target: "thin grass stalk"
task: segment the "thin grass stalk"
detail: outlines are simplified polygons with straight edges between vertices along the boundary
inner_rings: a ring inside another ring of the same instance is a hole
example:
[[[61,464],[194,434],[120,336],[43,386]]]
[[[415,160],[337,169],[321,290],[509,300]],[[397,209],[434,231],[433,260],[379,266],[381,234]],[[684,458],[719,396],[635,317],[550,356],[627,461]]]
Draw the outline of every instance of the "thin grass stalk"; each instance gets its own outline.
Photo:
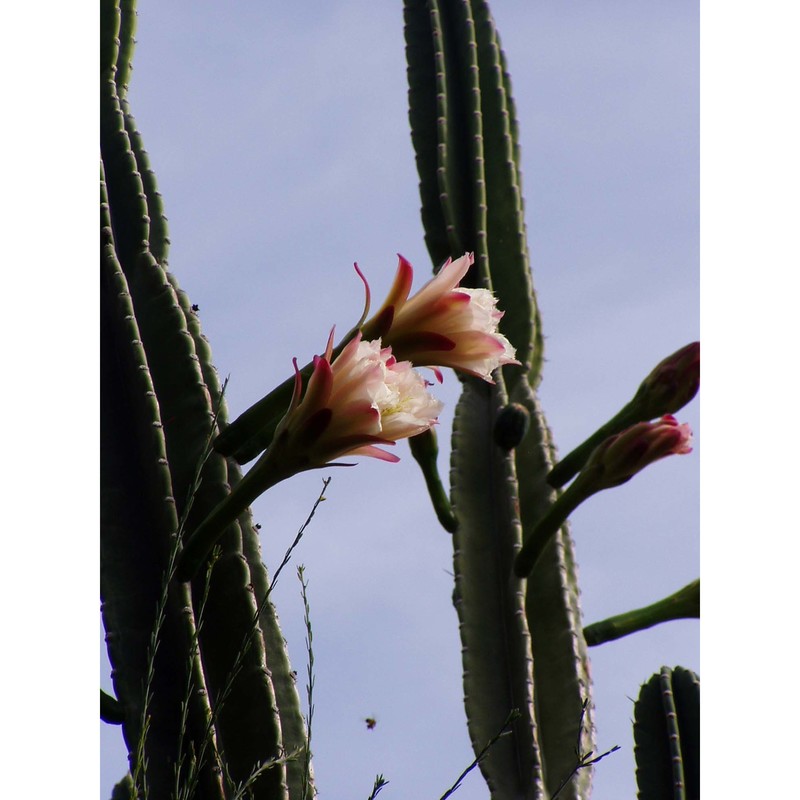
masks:
[[[142,713],[141,734],[137,743],[136,753],[132,775],[134,790],[144,800],[149,799],[149,789],[147,785],[147,763],[145,755],[145,747],[149,722],[149,707],[153,696],[152,685],[155,669],[155,660],[158,650],[160,633],[165,620],[170,584],[174,575],[178,556],[188,516],[201,483],[202,470],[212,451],[211,443],[213,439],[220,407],[227,383],[224,381],[217,406],[214,411],[211,424],[201,456],[198,460],[193,480],[188,490],[186,503],[179,520],[178,528],[173,538],[162,582],[161,592],[156,609],[156,616],[149,644]],[[137,788],[141,780],[141,790]]]
[[[304,763],[301,800],[307,800],[310,781],[311,757],[312,724],[314,709],[313,699],[314,679],[314,669],[313,636],[307,592],[308,583],[305,579],[304,566],[300,564],[297,569],[297,575],[301,585],[301,591],[304,609],[304,623],[306,628],[307,672],[308,681],[306,685],[308,712],[306,720],[307,740]]]

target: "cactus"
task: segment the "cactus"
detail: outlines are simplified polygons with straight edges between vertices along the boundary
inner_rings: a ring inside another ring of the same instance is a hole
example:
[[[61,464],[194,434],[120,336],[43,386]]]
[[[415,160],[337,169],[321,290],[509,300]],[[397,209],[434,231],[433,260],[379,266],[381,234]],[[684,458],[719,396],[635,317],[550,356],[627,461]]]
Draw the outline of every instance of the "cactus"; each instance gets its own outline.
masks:
[[[662,667],[659,673],[655,674],[642,686],[634,708],[634,729],[637,783],[639,800],[697,800],[700,796],[700,689],[698,675],[682,667]]]
[[[508,73],[488,6],[483,2],[408,2],[405,6],[410,112],[428,250],[436,266],[451,252],[476,251],[472,285],[492,289],[505,313],[500,328],[515,346],[521,366],[506,366],[491,389],[466,379],[454,422],[451,476],[452,503],[457,523],[453,541],[457,600],[464,657],[465,700],[472,743],[477,752],[513,706],[523,713],[503,747],[496,747],[480,765],[495,797],[544,796],[555,789],[574,764],[582,707],[590,692],[587,654],[580,630],[580,614],[572,544],[565,524],[529,582],[509,577],[514,555],[556,496],[544,480],[553,463],[553,445],[535,393],[543,358],[543,336],[529,269],[518,158],[517,129]],[[513,448],[500,447],[495,440],[495,425],[514,408],[525,410],[521,441]],[[565,792],[563,797],[586,797],[590,773],[587,769]],[[587,746],[593,740],[590,706],[584,731]],[[486,635],[487,630],[496,631],[496,642]]]
[[[258,766],[277,759],[279,763],[259,774],[251,788],[254,797],[299,797],[300,774],[293,762],[281,763],[279,759],[304,747],[301,707],[273,609],[265,598],[267,582],[249,512],[228,528],[211,571],[189,585],[170,581],[182,532],[202,519],[242,478],[235,465],[207,449],[216,425],[225,426],[226,412],[220,385],[190,303],[167,268],[166,226],[153,175],[127,103],[125,80],[129,73],[135,23],[135,4],[103,0],[101,7],[101,172],[102,450],[101,595],[116,698],[124,710],[123,730],[130,755],[130,768],[138,792],[167,798],[179,784],[194,787],[197,797],[223,798],[229,786],[245,784]]]
[[[101,0],[101,251],[102,489],[101,596],[115,698],[101,691],[101,717],[120,726],[128,749],[130,773],[114,789],[114,796],[307,800],[315,795],[307,729],[248,503],[254,498],[239,467],[280,442],[281,419],[319,365],[317,359],[232,422],[199,318],[168,266],[169,240],[162,199],[127,100],[136,21],[134,0]],[[462,645],[464,703],[470,741],[493,800],[586,800],[591,795],[591,766],[615,749],[596,757],[588,646],[614,637],[583,632],[575,556],[568,522],[561,518],[541,543],[535,538],[571,478],[610,429],[603,428],[558,472],[555,446],[537,394],[544,358],[544,337],[531,275],[524,218],[517,121],[505,59],[486,0],[403,0],[411,132],[417,165],[425,241],[436,273],[448,258],[474,252],[474,263],[460,285],[492,291],[504,313],[499,329],[516,351],[516,361],[502,361],[490,381],[463,375],[452,435],[449,497],[436,468],[438,444],[432,429],[409,439],[439,521],[452,537],[456,608]],[[684,777],[671,773],[670,781],[692,781],[694,733],[674,722],[674,713],[694,714],[688,705],[657,713],[652,687],[639,698],[636,723],[640,784],[659,785],[654,727],[665,717],[673,750],[679,733]],[[188,536],[212,529],[212,536],[182,570]],[[362,319],[327,356],[331,362],[351,338],[372,328]],[[692,694],[679,670],[658,679],[679,685],[680,699]],[[517,567],[519,553],[534,543],[536,556],[523,571]],[[301,575],[311,658],[309,608]],[[372,797],[387,784],[379,775]]]

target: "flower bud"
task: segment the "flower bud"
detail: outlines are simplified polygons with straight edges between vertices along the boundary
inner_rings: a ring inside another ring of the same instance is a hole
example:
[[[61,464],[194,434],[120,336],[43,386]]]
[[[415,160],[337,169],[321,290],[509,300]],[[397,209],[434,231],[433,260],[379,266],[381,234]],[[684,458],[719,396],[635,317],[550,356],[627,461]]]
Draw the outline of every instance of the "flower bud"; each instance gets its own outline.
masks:
[[[595,448],[609,437],[623,431],[636,423],[653,419],[662,415],[674,413],[688,403],[696,394],[699,388],[700,354],[699,341],[687,345],[660,362],[642,383],[634,396],[614,417],[604,424],[587,439],[556,464],[547,477],[548,483],[555,488],[561,487],[575,476],[584,465]]]
[[[608,438],[594,450],[578,477],[593,492],[619,485],[626,482],[650,463],[673,454],[686,454],[691,452],[692,433],[688,424],[680,424],[672,415],[666,415],[654,422],[640,422],[623,431]]]
[[[530,413],[526,407],[518,403],[510,403],[501,408],[498,412],[495,421],[493,432],[495,443],[504,450],[509,451],[517,447],[522,441],[527,433],[530,426]]]
[[[643,416],[652,419],[659,415],[675,413],[692,400],[699,390],[700,374],[700,342],[693,342],[680,349],[659,363],[641,384],[633,400],[634,404],[639,404],[643,409]]]
[[[576,478],[556,500],[536,524],[515,559],[514,568],[516,575],[520,577],[529,576],[547,544],[575,509],[583,502],[597,492],[623,484],[649,464],[671,454],[685,454],[691,452],[691,431],[688,424],[679,424],[673,416],[666,415],[656,422],[640,422],[619,433],[610,436],[594,449]]]

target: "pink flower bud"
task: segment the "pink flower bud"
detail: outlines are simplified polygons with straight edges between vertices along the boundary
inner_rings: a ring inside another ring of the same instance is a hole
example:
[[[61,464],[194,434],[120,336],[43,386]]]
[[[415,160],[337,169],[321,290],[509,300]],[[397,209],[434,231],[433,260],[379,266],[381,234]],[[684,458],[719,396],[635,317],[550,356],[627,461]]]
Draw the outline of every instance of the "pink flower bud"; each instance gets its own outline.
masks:
[[[700,378],[700,342],[693,342],[680,349],[659,363],[642,383],[633,402],[644,404],[648,410],[647,416],[651,419],[662,414],[674,413],[687,404],[698,393]]]
[[[380,339],[392,349],[397,358],[411,361],[415,366],[450,367],[491,382],[491,372],[503,364],[518,364],[513,346],[497,329],[503,314],[496,307],[496,298],[487,289],[470,289],[457,287],[474,261],[473,254],[466,254],[455,261],[448,260],[437,274],[412,297],[408,298],[413,278],[413,267],[401,255],[395,280],[381,309],[361,327],[365,339]]]
[[[332,362],[333,331],[324,356],[315,356],[313,371],[304,395],[300,373],[295,359],[295,387],[289,410],[277,429],[271,450],[277,462],[290,473],[321,466],[345,455],[364,455],[395,462],[399,458],[376,445],[393,445],[397,440],[421,433],[436,423],[443,404],[428,393],[426,383],[407,361],[397,362],[389,347],[381,347],[381,340],[365,342],[359,332]]]
[[[680,424],[672,415],[666,415],[654,422],[640,422],[623,431],[608,438],[594,450],[579,476],[583,487],[593,492],[616,486],[626,482],[650,463],[673,454],[686,454],[691,452],[692,433],[688,424]]]

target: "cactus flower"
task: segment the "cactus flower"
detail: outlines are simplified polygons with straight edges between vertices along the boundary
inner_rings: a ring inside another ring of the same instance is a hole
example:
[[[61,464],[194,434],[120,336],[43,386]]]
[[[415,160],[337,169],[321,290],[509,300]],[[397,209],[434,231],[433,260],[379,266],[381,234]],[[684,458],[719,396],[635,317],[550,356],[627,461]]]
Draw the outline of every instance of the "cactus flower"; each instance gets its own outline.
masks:
[[[280,452],[277,457],[282,465],[296,471],[321,466],[345,455],[365,455],[389,461],[400,459],[375,445],[393,445],[397,440],[410,437],[429,429],[436,422],[443,404],[427,392],[427,384],[408,361],[397,361],[390,347],[382,347],[380,340],[365,341],[359,332],[332,361],[333,333],[329,339],[325,355],[314,359],[313,371],[303,396],[302,379],[295,360],[295,388],[288,413],[277,429],[272,448]]]
[[[437,274],[409,299],[414,269],[401,255],[394,282],[380,310],[366,322],[370,304],[370,286],[356,263],[355,268],[366,289],[366,302],[362,318],[330,355],[340,353],[358,330],[363,342],[381,340],[383,347],[390,347],[397,363],[408,362],[417,367],[431,367],[440,383],[443,377],[438,367],[450,367],[493,383],[491,373],[501,365],[518,364],[513,346],[497,329],[503,313],[496,308],[496,298],[486,289],[459,288],[459,284],[474,261],[472,253],[455,260],[448,260]],[[250,461],[269,446],[295,387],[296,381],[290,378],[249,408],[218,435],[213,443],[216,451],[243,463]],[[310,362],[300,372],[309,378],[315,367]]]
[[[490,382],[492,371],[504,364],[518,364],[513,346],[497,329],[503,313],[496,308],[497,300],[489,290],[458,287],[475,258],[469,252],[454,261],[449,259],[435,276],[409,299],[413,275],[412,265],[401,255],[394,282],[380,310],[360,328],[365,339],[380,339],[390,347],[397,358],[410,361],[416,366],[432,366],[441,382],[441,374],[436,367],[450,367]],[[356,264],[356,268],[367,288],[367,308],[369,304],[369,286]]]
[[[294,390],[288,410],[278,425],[270,446],[232,491],[209,515],[190,536],[180,555],[175,575],[178,581],[191,580],[228,526],[260,495],[275,484],[302,471],[322,467],[343,456],[363,455],[394,462],[400,459],[377,445],[393,445],[397,440],[414,436],[430,429],[436,422],[443,405],[427,391],[427,383],[408,361],[397,361],[389,347],[382,347],[380,341],[364,341],[359,331],[334,359],[332,330],[323,356],[316,356],[306,390],[303,395],[302,377],[295,358]]]

